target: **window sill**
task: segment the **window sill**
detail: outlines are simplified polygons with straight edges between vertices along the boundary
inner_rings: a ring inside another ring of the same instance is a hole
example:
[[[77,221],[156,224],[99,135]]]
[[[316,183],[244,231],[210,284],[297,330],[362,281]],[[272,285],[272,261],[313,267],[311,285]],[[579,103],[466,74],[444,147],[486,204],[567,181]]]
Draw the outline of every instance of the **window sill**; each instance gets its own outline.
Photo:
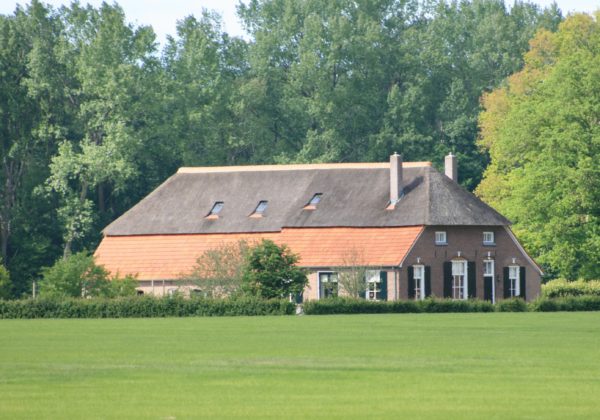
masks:
[[[438,246],[447,246],[448,244],[447,242],[443,243],[439,242],[436,242],[435,245]]]
[[[487,246],[492,247],[496,246],[496,243],[483,243],[483,246]]]

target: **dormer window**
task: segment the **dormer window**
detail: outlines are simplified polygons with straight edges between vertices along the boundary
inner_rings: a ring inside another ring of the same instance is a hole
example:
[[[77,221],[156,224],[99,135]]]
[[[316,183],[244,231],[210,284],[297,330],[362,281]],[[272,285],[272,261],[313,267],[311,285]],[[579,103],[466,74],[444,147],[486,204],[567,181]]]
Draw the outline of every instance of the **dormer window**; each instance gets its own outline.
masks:
[[[447,245],[447,239],[446,232],[444,231],[436,231],[435,234],[435,244],[438,245]]]
[[[268,201],[264,200],[260,200],[254,212],[249,216],[252,217],[258,218],[262,217],[268,206]]]
[[[320,203],[322,195],[324,195],[321,193],[317,193],[313,195],[313,196],[306,206],[303,208],[307,210],[312,210],[316,209],[316,206]]]
[[[212,208],[206,218],[212,219],[216,219],[223,208],[224,206],[224,202],[218,201],[216,202],[215,202]]]

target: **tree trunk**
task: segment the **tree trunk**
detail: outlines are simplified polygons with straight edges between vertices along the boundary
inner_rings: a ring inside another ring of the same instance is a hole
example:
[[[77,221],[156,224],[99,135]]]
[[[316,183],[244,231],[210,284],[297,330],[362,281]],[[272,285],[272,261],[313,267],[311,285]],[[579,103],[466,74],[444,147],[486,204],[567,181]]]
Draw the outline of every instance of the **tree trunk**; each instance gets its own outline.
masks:
[[[8,245],[10,234],[10,226],[5,226],[8,224],[3,221],[0,225],[0,263],[6,265],[8,262]]]

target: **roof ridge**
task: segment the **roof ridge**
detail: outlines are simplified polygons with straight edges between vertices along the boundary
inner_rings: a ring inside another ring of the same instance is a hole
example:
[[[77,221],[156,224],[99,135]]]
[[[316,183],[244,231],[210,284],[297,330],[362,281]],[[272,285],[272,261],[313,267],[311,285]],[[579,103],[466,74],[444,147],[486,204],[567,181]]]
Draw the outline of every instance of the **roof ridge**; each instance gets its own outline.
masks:
[[[213,173],[236,172],[280,171],[307,170],[340,169],[360,169],[389,168],[389,162],[357,162],[355,163],[324,163],[302,164],[261,165],[224,166],[190,167],[182,167],[178,169],[177,173]],[[420,162],[403,162],[403,168],[424,167],[431,167],[431,162],[425,161]]]

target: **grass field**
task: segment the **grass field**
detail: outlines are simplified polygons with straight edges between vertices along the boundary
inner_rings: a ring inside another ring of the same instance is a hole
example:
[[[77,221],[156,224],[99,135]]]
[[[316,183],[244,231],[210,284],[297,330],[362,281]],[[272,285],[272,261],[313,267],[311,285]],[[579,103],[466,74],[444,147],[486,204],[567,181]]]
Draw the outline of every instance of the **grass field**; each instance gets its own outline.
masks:
[[[482,314],[359,315],[351,316],[88,320],[0,320],[0,417],[9,419],[136,418],[163,419],[208,418],[526,418],[554,419],[600,418],[600,313],[494,313]]]

